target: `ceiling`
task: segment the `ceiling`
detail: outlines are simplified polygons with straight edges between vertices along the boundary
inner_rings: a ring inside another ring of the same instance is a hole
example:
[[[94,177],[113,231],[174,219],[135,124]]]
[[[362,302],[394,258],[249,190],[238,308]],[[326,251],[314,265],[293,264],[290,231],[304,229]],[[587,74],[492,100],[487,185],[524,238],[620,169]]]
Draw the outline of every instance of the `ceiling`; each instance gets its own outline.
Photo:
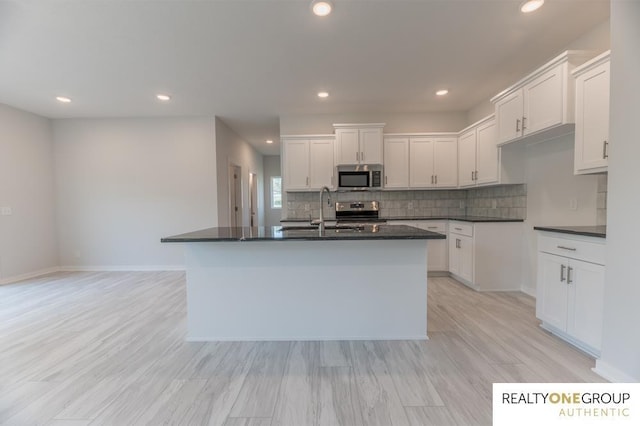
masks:
[[[561,51],[565,46],[609,16],[609,0],[548,0],[539,11],[526,15],[519,12],[520,0],[334,0],[334,13],[322,19],[310,13],[310,0],[216,0],[202,1],[160,0],[72,0],[50,1],[0,0],[0,102],[51,118],[216,115],[265,154],[278,154],[279,115],[379,112],[464,112],[490,97]],[[173,100],[163,104],[154,98],[157,93],[169,93]],[[451,93],[443,98],[436,97],[434,91],[445,86]],[[71,104],[61,104],[54,99],[60,94],[72,98]],[[321,101],[315,94],[325,89],[331,96]],[[277,141],[271,146],[264,143],[267,138]]]

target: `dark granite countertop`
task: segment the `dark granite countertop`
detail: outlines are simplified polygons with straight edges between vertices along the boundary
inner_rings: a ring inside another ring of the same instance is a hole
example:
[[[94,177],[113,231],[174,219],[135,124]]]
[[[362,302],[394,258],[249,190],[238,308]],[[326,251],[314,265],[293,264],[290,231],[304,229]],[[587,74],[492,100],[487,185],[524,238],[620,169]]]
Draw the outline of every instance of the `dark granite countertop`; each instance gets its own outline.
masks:
[[[427,216],[423,217],[389,217],[381,218],[382,220],[393,221],[410,221],[414,220],[418,221],[441,220],[453,220],[469,222],[524,222],[524,219],[511,219],[491,217],[473,216]],[[284,219],[280,222],[299,222],[308,223],[310,219]],[[336,218],[326,219],[326,221],[335,222]]]
[[[369,225],[354,229],[354,227],[340,227],[332,229],[326,229],[321,236],[317,228],[309,229],[305,227],[294,227],[287,230],[279,226],[272,227],[240,228],[220,227],[210,228],[174,236],[162,238],[162,243],[182,242],[267,241],[279,241],[302,240],[310,241],[331,240],[371,240],[442,239],[447,238],[442,234],[403,225],[395,225],[381,224],[379,225]]]
[[[553,232],[576,235],[595,237],[606,238],[606,226],[535,226],[534,230]]]

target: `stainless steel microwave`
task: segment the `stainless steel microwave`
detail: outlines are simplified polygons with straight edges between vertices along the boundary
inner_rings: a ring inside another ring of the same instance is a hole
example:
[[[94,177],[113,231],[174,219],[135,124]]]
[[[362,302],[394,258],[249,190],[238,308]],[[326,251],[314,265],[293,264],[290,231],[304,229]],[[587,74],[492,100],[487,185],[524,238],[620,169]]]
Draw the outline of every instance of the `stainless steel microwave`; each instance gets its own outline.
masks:
[[[382,185],[382,171],[380,167],[373,168],[364,166],[355,166],[357,167],[345,168],[338,168],[338,189],[356,190],[381,189]]]

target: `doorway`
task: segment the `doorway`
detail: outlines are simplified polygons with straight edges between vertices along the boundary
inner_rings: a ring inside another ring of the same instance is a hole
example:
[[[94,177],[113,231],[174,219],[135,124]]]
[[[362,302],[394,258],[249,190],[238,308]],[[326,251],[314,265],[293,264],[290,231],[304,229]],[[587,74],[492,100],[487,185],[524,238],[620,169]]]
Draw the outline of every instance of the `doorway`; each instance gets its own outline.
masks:
[[[257,202],[257,174],[249,172],[249,195],[250,193],[249,201],[250,223],[250,227],[256,227],[259,225],[258,222],[257,211],[258,207]]]
[[[234,164],[229,164],[229,227],[239,227],[243,226],[242,213],[242,196],[241,173],[241,167]]]

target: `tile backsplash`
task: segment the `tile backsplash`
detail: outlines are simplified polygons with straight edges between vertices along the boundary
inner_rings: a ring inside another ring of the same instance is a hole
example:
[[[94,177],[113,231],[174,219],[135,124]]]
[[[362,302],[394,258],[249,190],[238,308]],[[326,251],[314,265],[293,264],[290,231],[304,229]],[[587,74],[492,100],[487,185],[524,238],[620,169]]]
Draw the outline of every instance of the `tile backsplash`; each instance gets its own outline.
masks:
[[[325,206],[324,214],[328,218],[335,218],[334,204],[337,201],[363,201],[376,200],[380,202],[380,213],[382,217],[415,217],[460,216],[467,215],[519,219],[526,219],[526,184],[520,184],[456,190],[416,190],[394,191],[340,192],[331,192],[332,207]],[[318,192],[288,192],[287,197],[287,207],[286,217],[290,219],[303,219],[319,217],[319,197]]]
[[[608,178],[608,174],[604,174],[598,175],[597,180],[597,196],[596,225],[607,225],[607,198]]]

